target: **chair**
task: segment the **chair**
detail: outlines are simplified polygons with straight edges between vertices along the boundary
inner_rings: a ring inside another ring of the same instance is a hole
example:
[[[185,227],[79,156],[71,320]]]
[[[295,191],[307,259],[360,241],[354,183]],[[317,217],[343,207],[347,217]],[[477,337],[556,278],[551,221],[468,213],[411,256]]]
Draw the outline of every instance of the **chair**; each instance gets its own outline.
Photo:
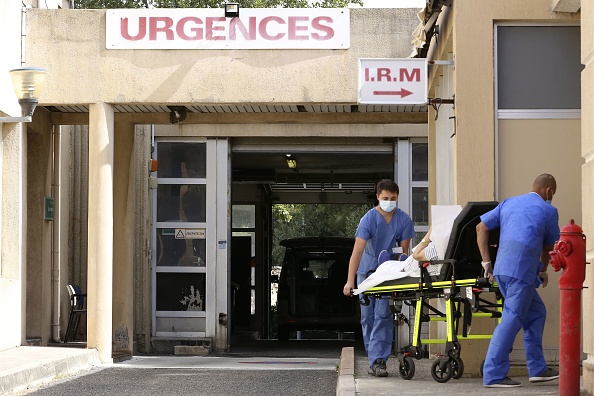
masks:
[[[75,341],[81,316],[86,316],[85,298],[87,295],[82,293],[82,291],[79,285],[67,285],[67,289],[70,297],[70,309],[68,325],[64,339],[64,343],[74,341]]]

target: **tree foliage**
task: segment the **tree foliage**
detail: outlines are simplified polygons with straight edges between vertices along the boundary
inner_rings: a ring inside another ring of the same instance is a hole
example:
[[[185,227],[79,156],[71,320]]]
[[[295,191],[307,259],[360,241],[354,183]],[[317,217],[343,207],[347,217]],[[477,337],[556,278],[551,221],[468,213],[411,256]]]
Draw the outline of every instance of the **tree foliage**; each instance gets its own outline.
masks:
[[[74,8],[81,9],[107,9],[130,8],[223,8],[226,1],[222,0],[74,0]],[[239,3],[242,8],[343,8],[351,4],[363,5],[363,0],[321,0],[317,1],[299,0],[241,0]]]
[[[370,205],[303,204],[278,204],[273,206],[273,242],[272,265],[277,266],[283,262],[284,249],[278,244],[284,239],[307,236],[336,236],[353,237],[361,217],[370,209]]]

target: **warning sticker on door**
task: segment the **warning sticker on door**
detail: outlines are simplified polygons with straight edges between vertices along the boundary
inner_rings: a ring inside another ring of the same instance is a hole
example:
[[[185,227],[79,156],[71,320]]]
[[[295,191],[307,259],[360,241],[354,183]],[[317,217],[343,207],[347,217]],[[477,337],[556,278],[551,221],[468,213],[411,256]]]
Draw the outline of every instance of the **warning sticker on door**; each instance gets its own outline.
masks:
[[[206,237],[206,230],[204,229],[175,229],[175,238],[178,239],[205,239]]]

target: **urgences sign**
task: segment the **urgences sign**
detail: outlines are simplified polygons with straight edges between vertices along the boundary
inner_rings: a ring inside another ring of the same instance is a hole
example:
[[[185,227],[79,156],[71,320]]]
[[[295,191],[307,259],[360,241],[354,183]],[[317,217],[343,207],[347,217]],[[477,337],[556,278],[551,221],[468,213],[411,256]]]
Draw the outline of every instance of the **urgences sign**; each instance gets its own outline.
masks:
[[[106,49],[347,49],[350,45],[350,16],[348,8],[340,9],[309,8],[297,9],[240,9],[240,18],[224,18],[224,9],[120,9],[108,10],[106,14]]]

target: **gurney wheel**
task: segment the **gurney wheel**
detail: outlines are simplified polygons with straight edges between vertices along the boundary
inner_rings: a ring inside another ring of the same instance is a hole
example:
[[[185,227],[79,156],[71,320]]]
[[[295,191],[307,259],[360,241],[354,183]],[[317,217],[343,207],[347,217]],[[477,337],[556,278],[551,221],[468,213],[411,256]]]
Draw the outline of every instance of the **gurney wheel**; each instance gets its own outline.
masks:
[[[399,364],[399,371],[400,375],[403,379],[408,380],[412,379],[415,373],[415,364],[413,359],[407,356],[403,358],[403,360],[404,364]]]
[[[418,347],[411,347],[411,352],[413,355],[415,359],[420,360],[423,358],[423,351],[420,347],[416,346]]]
[[[433,363],[431,369],[431,374],[434,380],[440,383],[444,383],[448,381],[452,378],[452,363],[448,360],[440,358]]]
[[[463,362],[461,358],[454,358],[450,360],[452,367],[452,378],[456,379],[460,379],[462,377],[464,370],[464,366]]]

